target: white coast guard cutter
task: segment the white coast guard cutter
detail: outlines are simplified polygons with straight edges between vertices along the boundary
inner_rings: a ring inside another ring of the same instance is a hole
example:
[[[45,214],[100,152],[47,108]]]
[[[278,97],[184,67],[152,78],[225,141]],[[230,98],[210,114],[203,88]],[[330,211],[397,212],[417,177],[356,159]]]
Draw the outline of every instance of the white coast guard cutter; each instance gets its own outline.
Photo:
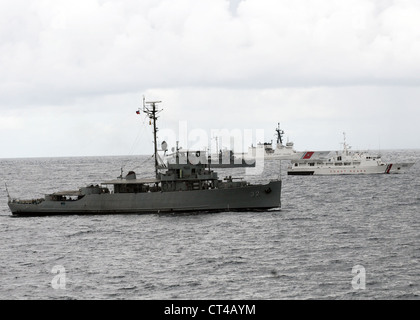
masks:
[[[326,151],[304,152],[300,158],[291,161],[291,165],[288,169],[288,175],[349,175],[372,174],[380,174],[401,173],[413,166],[414,162],[404,163],[386,163],[382,161],[381,156],[362,151],[350,151],[350,146],[346,143],[345,134],[344,135],[343,149],[341,152],[337,151]]]

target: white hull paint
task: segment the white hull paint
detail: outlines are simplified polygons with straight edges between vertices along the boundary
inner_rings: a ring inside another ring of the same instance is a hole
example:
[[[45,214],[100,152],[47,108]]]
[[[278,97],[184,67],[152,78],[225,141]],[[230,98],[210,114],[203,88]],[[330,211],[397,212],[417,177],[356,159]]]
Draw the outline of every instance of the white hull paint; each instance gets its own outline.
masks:
[[[309,167],[303,168],[301,167],[298,169],[289,168],[288,175],[355,175],[378,174],[394,174],[401,173],[410,168],[414,163],[397,163],[393,164],[384,164],[376,166],[352,167],[337,166],[315,167]]]
[[[245,160],[251,161],[252,160],[288,160],[299,159],[300,155],[300,154],[293,150],[289,150],[275,149],[274,152],[270,153],[266,152],[263,150],[251,150],[251,147],[249,151],[249,152],[243,156]]]

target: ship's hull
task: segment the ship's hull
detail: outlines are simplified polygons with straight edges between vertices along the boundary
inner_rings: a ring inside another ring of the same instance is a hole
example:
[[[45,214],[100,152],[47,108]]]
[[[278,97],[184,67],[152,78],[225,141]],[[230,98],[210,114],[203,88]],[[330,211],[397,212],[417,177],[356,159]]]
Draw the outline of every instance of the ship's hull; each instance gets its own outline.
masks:
[[[165,192],[131,193],[89,194],[78,200],[56,201],[45,200],[36,204],[27,204],[16,202],[9,202],[9,207],[13,215],[23,216],[56,215],[83,214],[132,214],[151,213],[204,211],[208,212],[217,211],[262,210],[281,207],[281,181],[273,181],[264,185],[252,185],[236,188]]]
[[[289,154],[284,155],[274,154],[276,155],[270,154],[266,154],[268,155],[253,157],[249,156],[245,157],[246,161],[250,161],[267,160],[291,160],[298,159],[298,156],[295,154],[287,155]]]
[[[300,152],[297,152],[291,149],[287,149],[277,150],[273,152],[266,152],[263,150],[256,150],[254,149],[245,154],[239,154],[235,155],[238,157],[242,157],[246,162],[251,163],[256,161],[257,160],[295,160],[299,159],[302,155],[304,153]]]
[[[254,162],[264,160],[264,161],[279,160],[298,160],[300,157],[300,153],[295,153],[293,154],[267,154],[260,156],[255,156],[245,155],[244,157],[245,161],[250,162]]]
[[[415,164],[413,163],[397,163],[393,164],[389,164],[386,169],[385,172],[386,173],[400,173],[405,171],[412,167]]]
[[[374,166],[362,166],[358,167],[338,166],[312,167],[299,167],[296,169],[292,168],[288,170],[288,175],[355,175],[378,174],[384,174],[401,173],[410,168],[414,163],[397,163],[393,164]]]
[[[256,161],[254,160],[246,160],[242,159],[241,161],[230,160],[230,162],[226,163],[225,164],[222,160],[218,163],[214,163],[210,162],[209,165],[209,167],[214,168],[232,168],[251,167],[255,167],[256,165]]]

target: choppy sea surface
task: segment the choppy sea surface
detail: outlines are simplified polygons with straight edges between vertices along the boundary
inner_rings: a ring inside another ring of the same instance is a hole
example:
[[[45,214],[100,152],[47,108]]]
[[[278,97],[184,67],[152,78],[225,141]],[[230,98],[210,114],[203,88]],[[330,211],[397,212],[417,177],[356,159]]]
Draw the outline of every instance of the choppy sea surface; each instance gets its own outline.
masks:
[[[10,196],[23,199],[41,197],[47,193],[63,190],[75,190],[83,186],[108,180],[134,169],[138,176],[153,176],[152,159],[144,156],[5,159],[0,159],[0,174],[2,185],[0,195],[0,299],[200,299],[262,299],[266,300],[303,299],[420,299],[420,150],[382,151],[384,161],[416,161],[415,165],[404,174],[355,176],[286,176],[287,162],[267,161],[261,175],[247,175],[244,169],[218,169],[220,178],[228,175],[243,176],[250,181],[266,181],[281,175],[283,182],[281,210],[262,212],[237,212],[172,214],[60,216],[20,218],[12,217],[7,204],[6,182]]]

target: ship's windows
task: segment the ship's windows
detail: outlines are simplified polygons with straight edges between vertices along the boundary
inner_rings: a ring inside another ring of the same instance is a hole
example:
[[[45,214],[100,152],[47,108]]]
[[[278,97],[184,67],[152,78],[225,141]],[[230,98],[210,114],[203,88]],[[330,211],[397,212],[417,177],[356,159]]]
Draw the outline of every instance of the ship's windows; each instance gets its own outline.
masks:
[[[309,163],[309,166],[314,166],[316,164],[314,163]]]

